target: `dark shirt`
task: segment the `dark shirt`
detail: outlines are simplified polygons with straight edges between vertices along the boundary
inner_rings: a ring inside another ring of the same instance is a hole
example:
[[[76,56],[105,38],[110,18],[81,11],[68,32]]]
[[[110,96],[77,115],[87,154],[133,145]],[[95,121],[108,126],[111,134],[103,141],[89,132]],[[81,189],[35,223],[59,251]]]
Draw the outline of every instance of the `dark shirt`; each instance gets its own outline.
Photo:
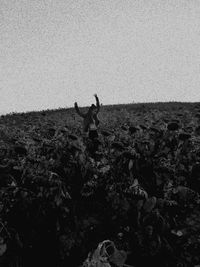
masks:
[[[90,110],[86,113],[82,113],[79,109],[77,104],[75,107],[77,114],[83,118],[83,131],[86,132],[90,129],[89,128],[90,125],[95,123],[96,128],[98,126],[100,122],[97,115],[100,109],[100,106],[98,97],[96,97],[96,103],[97,113],[93,115],[91,114]]]

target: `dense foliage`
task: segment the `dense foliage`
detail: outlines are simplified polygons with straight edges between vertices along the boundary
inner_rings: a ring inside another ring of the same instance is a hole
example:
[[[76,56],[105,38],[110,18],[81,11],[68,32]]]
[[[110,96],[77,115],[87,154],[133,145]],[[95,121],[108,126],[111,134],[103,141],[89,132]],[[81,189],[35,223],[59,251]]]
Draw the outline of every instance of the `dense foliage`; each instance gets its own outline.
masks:
[[[0,117],[0,266],[4,267],[48,266],[56,267],[68,266],[80,266],[87,257],[88,253],[96,248],[98,243],[106,239],[112,240],[118,248],[127,252],[127,264],[140,267],[149,265],[160,266],[194,266],[200,264],[200,197],[200,104],[167,103],[169,104],[134,105],[102,107],[100,117],[99,139],[92,142],[81,132],[81,121],[72,109],[8,115]]]

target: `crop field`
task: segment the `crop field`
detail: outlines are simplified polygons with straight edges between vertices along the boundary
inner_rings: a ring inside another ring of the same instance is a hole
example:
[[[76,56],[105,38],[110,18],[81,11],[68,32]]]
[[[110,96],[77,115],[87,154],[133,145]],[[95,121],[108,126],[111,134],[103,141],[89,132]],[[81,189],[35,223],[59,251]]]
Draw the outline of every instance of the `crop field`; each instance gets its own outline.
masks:
[[[30,267],[35,266],[62,267],[66,266],[75,267],[121,267],[125,266],[140,267],[146,266],[163,267],[191,267],[200,266],[200,103],[172,103],[137,104],[106,106],[101,107],[99,115],[99,138],[92,143],[82,131],[82,122],[73,109],[63,109],[7,115],[0,117],[0,267]],[[113,241],[121,256],[113,258],[111,251],[104,260],[98,257],[96,265],[91,263],[92,254],[97,248],[99,243],[105,240]]]

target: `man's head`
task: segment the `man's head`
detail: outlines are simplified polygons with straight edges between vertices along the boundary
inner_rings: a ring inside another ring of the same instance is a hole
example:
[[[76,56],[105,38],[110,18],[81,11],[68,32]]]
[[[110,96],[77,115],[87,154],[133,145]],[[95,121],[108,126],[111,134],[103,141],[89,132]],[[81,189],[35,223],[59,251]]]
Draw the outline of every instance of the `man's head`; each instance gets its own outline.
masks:
[[[97,107],[93,104],[92,104],[89,109],[89,111],[92,113],[90,114],[94,114],[93,115],[97,113]]]

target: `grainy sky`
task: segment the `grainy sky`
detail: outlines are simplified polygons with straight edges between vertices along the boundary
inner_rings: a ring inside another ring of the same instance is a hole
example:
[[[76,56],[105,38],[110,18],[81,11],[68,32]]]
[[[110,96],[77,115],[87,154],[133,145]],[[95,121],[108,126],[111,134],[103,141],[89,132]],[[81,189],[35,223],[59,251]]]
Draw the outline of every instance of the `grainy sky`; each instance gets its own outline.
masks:
[[[103,104],[161,101],[200,101],[200,0],[195,0],[0,0],[0,113],[28,111],[71,106],[76,101],[82,106],[91,104],[94,100],[93,94],[97,92]]]

